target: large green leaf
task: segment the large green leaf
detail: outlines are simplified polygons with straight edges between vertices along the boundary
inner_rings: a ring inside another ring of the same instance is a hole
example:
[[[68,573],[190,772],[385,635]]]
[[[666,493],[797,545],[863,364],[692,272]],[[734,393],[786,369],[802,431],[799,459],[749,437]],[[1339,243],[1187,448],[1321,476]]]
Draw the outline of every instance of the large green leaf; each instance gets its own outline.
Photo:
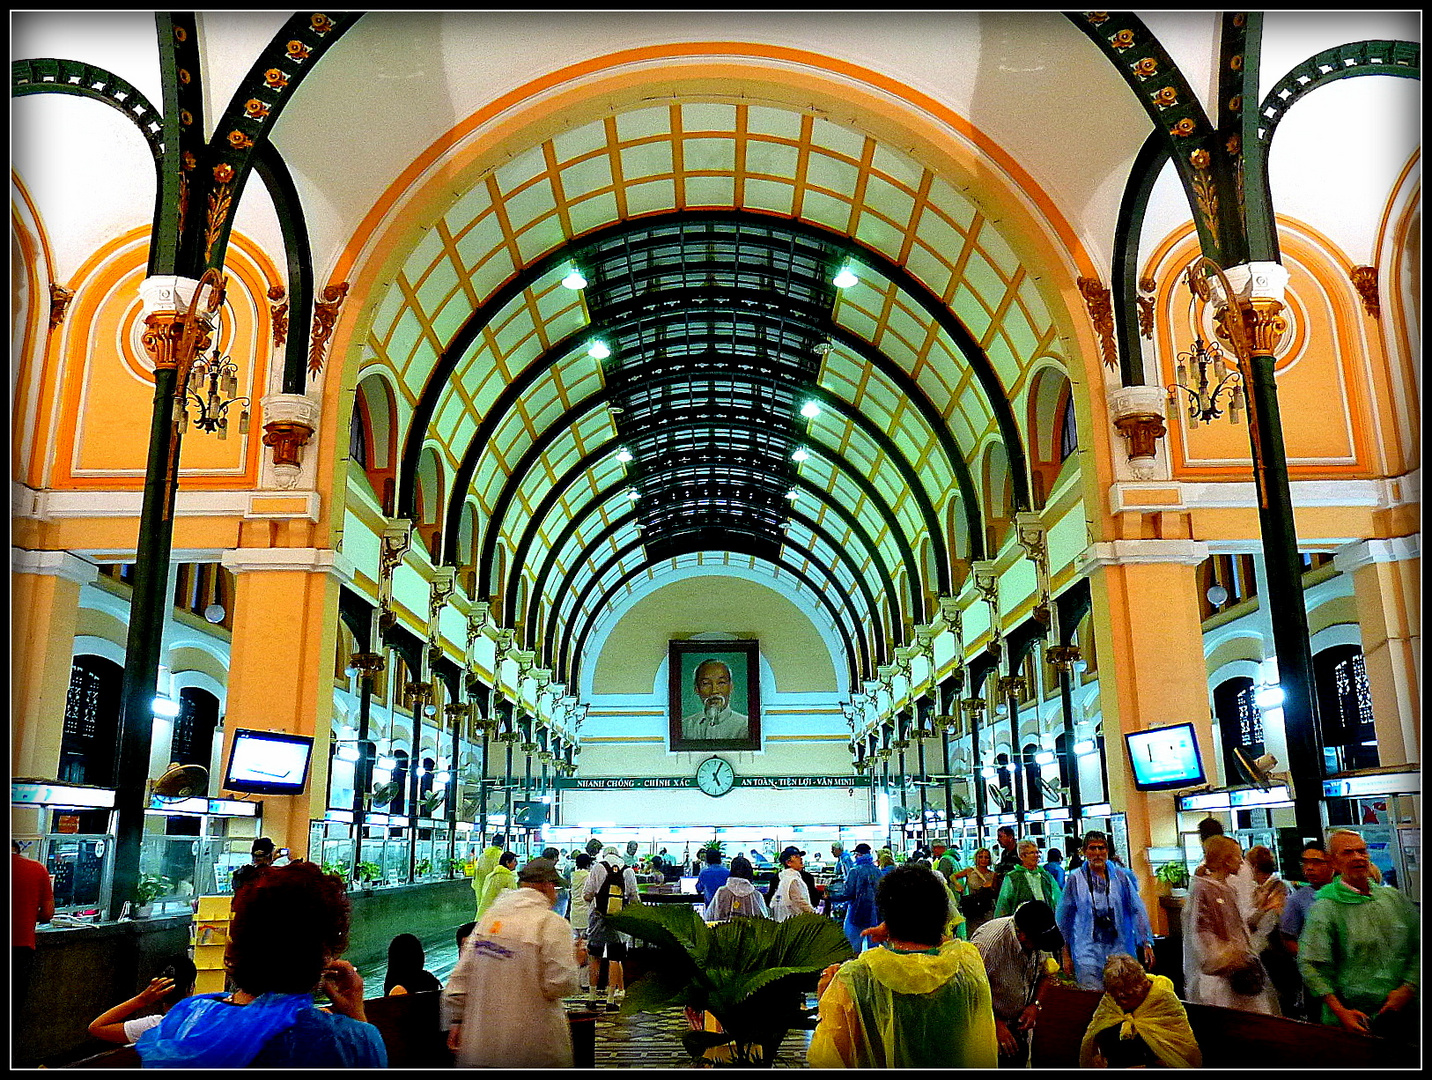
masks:
[[[608,926],[665,950],[679,949],[696,968],[705,963],[711,940],[711,931],[701,916],[689,905],[633,905],[616,914],[603,916]]]
[[[677,1004],[704,1009],[707,996],[706,987],[690,977],[667,970],[652,970],[644,974],[627,987],[621,1010],[625,1014],[647,1011],[656,1011]]]

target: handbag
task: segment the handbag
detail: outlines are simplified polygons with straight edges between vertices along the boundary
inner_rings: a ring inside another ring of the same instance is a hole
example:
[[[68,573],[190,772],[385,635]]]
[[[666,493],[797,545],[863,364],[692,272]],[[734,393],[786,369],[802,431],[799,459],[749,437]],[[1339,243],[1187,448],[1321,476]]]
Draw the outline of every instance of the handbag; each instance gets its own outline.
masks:
[[[1228,977],[1230,987],[1235,993],[1245,996],[1252,996],[1261,992],[1266,984],[1266,975],[1263,967],[1256,957],[1249,956],[1247,964],[1233,971]]]

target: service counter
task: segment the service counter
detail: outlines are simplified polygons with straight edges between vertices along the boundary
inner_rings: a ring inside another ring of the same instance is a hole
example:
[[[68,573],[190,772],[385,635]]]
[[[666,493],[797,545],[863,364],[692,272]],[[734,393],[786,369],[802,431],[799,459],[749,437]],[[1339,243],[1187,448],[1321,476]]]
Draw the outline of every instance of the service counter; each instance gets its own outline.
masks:
[[[477,903],[470,878],[461,878],[354,890],[349,893],[352,910],[349,947],[344,957],[360,969],[385,960],[389,943],[399,934],[412,933],[427,947],[444,940],[451,943],[456,927],[473,920]]]
[[[96,1016],[136,994],[163,965],[164,958],[188,952],[192,914],[169,917],[101,923],[75,927],[39,927],[30,990],[13,1030],[13,1066],[22,1067],[60,1063],[99,1052],[108,1046],[87,1036],[87,1027]]]

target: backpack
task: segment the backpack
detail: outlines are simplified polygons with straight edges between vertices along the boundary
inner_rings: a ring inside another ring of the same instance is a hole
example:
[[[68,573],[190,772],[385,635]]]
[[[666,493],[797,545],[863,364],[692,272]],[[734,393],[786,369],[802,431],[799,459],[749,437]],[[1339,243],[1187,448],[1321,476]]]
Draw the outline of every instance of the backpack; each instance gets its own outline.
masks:
[[[593,910],[605,915],[619,913],[625,904],[625,890],[624,871],[613,867],[603,861],[606,873],[594,899]]]

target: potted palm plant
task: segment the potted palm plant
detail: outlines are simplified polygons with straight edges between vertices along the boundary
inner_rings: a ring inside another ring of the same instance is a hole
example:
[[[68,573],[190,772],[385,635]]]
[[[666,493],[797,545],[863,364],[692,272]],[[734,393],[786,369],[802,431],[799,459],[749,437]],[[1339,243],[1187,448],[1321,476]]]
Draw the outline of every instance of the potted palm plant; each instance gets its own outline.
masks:
[[[791,1028],[812,1026],[812,1011],[804,1007],[804,994],[815,990],[823,968],[851,958],[852,953],[839,925],[818,914],[803,914],[779,923],[760,918],[739,918],[709,927],[698,912],[686,905],[637,905],[605,918],[608,925],[648,945],[641,955],[650,969],[628,986],[622,1012],[655,1011],[679,1004],[699,1016],[709,1011],[721,1025],[722,1032],[690,1031],[683,1035],[683,1045],[695,1061],[710,1047],[732,1043],[732,1065],[772,1065],[780,1043]]]
[[[135,916],[141,918],[147,917],[152,913],[154,900],[171,893],[175,887],[173,881],[165,875],[150,873],[141,873],[136,890],[136,902]]]

